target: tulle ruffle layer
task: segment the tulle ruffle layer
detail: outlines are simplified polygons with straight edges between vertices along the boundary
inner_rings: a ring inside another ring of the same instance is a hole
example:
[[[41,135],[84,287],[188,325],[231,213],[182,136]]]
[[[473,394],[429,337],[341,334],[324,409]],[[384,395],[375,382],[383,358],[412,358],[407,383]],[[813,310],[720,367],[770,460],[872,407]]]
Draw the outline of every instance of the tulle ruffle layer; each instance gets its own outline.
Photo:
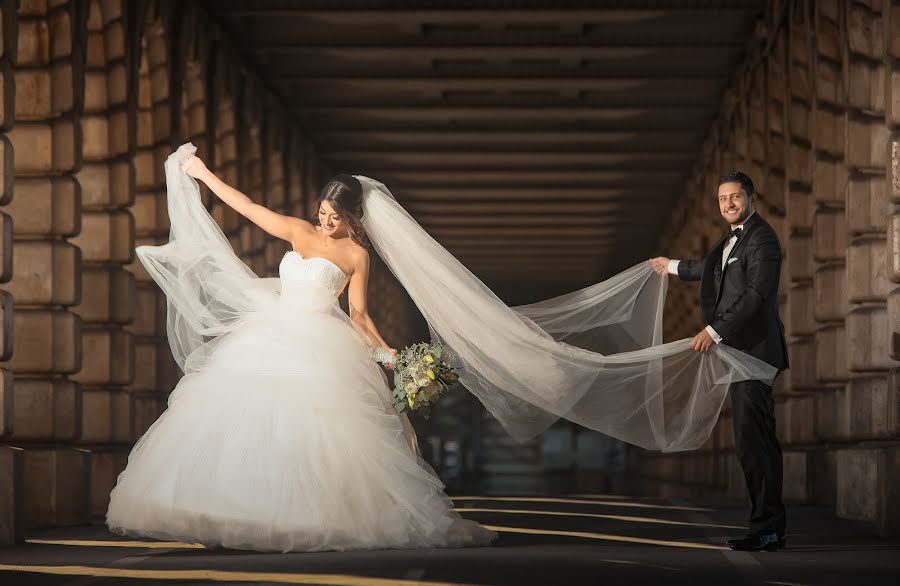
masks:
[[[439,481],[411,448],[412,435],[404,420],[393,411],[383,373],[369,360],[350,325],[325,312],[305,312],[303,317],[276,309],[256,315],[219,341],[205,369],[185,376],[170,396],[169,408],[137,443],[112,495],[106,522],[113,531],[126,534],[201,543],[210,546],[269,551],[302,551],[389,548],[453,547],[490,543],[495,534],[457,516]]]

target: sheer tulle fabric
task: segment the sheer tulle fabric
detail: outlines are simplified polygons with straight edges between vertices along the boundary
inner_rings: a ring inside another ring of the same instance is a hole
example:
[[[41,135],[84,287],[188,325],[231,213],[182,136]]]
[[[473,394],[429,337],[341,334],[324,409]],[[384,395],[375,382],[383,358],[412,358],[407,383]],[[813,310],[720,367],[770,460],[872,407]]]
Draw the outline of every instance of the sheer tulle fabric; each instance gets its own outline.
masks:
[[[173,357],[186,374],[200,369],[217,342],[225,334],[235,329],[248,316],[277,302],[280,285],[279,279],[258,277],[237,257],[224,234],[202,204],[196,181],[181,170],[180,165],[186,156],[196,152],[196,148],[189,142],[170,155],[165,164],[167,188],[167,205],[170,224],[169,242],[160,246],[140,246],[136,248],[137,256],[149,274],[167,296],[167,334]]]
[[[364,225],[373,246],[416,303],[436,337],[444,341],[455,354],[463,385],[476,395],[512,436],[523,441],[540,433],[560,417],[638,446],[653,450],[672,451],[697,449],[709,438],[731,382],[752,379],[772,381],[777,371],[768,364],[721,344],[708,354],[693,352],[687,339],[662,345],[662,319],[667,280],[642,263],[603,282],[560,297],[521,307],[508,307],[473,274],[420,227],[382,183],[358,175],[364,187]]]

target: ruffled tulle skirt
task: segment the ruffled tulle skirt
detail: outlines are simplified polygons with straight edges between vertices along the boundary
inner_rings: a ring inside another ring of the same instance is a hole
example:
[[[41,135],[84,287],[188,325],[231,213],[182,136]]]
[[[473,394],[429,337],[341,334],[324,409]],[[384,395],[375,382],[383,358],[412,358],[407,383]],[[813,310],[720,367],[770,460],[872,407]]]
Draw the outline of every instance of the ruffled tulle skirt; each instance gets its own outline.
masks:
[[[106,524],[116,533],[243,549],[270,551],[303,551],[384,548],[456,547],[488,544],[496,534],[458,516],[443,491],[443,485],[413,449],[415,440],[407,421],[394,412],[381,368],[368,359],[366,348],[347,322],[326,311],[287,312],[277,307],[247,318],[241,326],[222,338],[202,368],[185,376],[171,394],[167,410],[135,445],[111,495]]]

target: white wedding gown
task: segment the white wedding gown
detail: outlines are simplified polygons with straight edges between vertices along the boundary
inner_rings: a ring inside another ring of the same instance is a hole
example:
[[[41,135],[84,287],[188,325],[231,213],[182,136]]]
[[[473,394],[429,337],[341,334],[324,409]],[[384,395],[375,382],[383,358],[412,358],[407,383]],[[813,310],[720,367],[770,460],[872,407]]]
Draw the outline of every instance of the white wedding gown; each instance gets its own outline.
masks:
[[[249,314],[213,348],[201,368],[187,373],[170,395],[168,409],[136,444],[111,496],[106,522],[112,531],[123,534],[263,551],[297,551],[474,546],[490,543],[497,534],[459,516],[442,490],[442,483],[415,452],[415,438],[406,418],[395,413],[384,373],[368,356],[369,347],[338,310],[337,298],[350,278],[331,261],[288,252],[280,263],[281,291],[277,301]]]

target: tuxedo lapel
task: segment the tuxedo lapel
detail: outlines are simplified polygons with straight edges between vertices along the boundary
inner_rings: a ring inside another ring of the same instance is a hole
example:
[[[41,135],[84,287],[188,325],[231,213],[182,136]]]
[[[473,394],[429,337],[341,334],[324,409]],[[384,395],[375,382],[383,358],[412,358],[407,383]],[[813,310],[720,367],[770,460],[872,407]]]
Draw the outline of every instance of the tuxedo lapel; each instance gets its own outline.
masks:
[[[737,251],[741,248],[743,244],[746,240],[749,234],[758,224],[759,215],[755,212],[754,215],[746,221],[741,232],[741,234],[729,254],[729,259],[733,257]],[[725,262],[727,265],[727,258]]]
[[[716,289],[716,305],[718,303],[722,293],[722,283],[725,273],[728,269],[728,261],[740,250],[747,239],[751,231],[757,226],[759,217],[758,213],[754,213],[744,224],[741,233],[726,259],[722,260],[721,249],[717,248],[719,252],[719,260],[721,268],[717,274]],[[720,242],[724,245],[725,236]]]

